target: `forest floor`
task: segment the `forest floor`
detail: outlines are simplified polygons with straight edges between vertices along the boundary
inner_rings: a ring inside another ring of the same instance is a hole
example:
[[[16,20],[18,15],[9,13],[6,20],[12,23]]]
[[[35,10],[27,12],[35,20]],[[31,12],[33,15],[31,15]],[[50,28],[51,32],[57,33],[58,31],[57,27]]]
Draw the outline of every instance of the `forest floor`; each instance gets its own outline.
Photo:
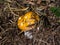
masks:
[[[46,1],[42,0],[1,0],[0,3],[0,45],[60,45],[60,18],[55,16],[49,9],[50,6],[60,7],[60,1],[58,0],[54,1],[56,0],[44,0]],[[41,23],[37,23],[39,24],[35,27],[37,28],[32,29],[31,32],[30,31],[26,31],[33,34],[30,34],[34,37],[30,38],[26,36],[25,35],[26,32],[23,33],[22,34],[18,34],[20,33],[20,30],[17,26],[17,21],[19,17],[19,16],[23,15],[27,12],[29,11],[28,8],[31,9],[28,7],[31,7],[33,11],[36,11],[34,12],[39,13],[37,14],[41,16],[42,15],[46,16],[49,22],[46,22],[46,18],[45,20],[41,20]],[[50,26],[46,27],[44,25],[45,22],[45,25],[49,25],[50,23]],[[25,8],[27,9],[22,9]]]

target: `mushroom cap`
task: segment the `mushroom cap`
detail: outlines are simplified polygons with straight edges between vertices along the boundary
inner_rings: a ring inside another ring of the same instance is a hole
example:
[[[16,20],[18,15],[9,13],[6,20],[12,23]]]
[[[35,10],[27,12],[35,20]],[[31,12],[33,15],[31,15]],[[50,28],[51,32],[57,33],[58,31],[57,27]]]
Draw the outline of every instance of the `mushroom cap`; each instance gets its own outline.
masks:
[[[38,15],[34,12],[30,11],[31,12],[27,12],[26,14],[19,17],[17,22],[18,28],[22,30],[22,31],[26,31],[31,29],[35,27],[35,25],[34,24],[38,22],[40,19]]]

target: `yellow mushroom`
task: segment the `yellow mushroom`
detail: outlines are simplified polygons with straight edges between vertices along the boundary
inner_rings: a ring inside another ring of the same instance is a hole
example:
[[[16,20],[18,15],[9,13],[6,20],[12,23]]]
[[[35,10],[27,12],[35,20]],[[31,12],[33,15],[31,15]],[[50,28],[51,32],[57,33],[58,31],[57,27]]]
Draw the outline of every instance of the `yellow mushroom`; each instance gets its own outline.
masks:
[[[17,23],[19,29],[21,29],[21,31],[24,31],[22,32],[30,30],[36,26],[34,24],[40,20],[39,16],[34,12],[30,11],[31,12],[28,12],[24,15],[19,17]]]

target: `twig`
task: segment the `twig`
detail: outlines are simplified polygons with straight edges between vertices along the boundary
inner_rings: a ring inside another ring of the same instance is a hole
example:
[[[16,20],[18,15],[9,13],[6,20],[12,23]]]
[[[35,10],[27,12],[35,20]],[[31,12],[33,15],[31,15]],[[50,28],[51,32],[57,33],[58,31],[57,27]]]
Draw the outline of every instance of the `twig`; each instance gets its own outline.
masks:
[[[11,10],[16,11],[25,11],[30,7],[25,7],[27,8],[19,9],[15,8],[11,8]]]
[[[18,15],[13,12],[10,7],[10,5],[11,4],[7,3],[8,7],[13,15],[18,16]]]
[[[51,45],[45,41],[41,39],[38,41],[40,41],[47,44],[47,45]]]
[[[1,35],[5,33],[7,31],[9,31],[9,29],[13,29],[14,28],[9,28],[7,29],[1,33],[0,32]]]
[[[0,42],[0,44],[3,43],[8,40],[7,37],[4,37]]]

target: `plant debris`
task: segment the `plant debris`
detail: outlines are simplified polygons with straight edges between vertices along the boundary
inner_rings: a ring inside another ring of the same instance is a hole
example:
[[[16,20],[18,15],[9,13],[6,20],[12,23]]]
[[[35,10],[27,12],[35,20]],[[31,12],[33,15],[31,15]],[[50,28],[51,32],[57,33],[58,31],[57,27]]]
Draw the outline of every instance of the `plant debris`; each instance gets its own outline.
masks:
[[[0,45],[60,45],[60,19],[59,15],[60,17],[60,12],[58,8],[55,12],[56,7],[57,8],[60,7],[60,0],[2,0],[4,1],[0,0]],[[18,28],[17,23],[17,21],[19,17],[24,15],[26,13],[30,11],[34,11],[33,12],[37,13],[37,16],[38,14],[40,18],[41,18],[39,22],[37,22],[36,26],[35,24],[36,27],[26,32],[24,32],[20,34],[18,34],[22,31]],[[52,11],[50,10],[50,6],[51,8],[53,6],[52,10],[54,11]],[[46,17],[43,17],[44,16]]]

